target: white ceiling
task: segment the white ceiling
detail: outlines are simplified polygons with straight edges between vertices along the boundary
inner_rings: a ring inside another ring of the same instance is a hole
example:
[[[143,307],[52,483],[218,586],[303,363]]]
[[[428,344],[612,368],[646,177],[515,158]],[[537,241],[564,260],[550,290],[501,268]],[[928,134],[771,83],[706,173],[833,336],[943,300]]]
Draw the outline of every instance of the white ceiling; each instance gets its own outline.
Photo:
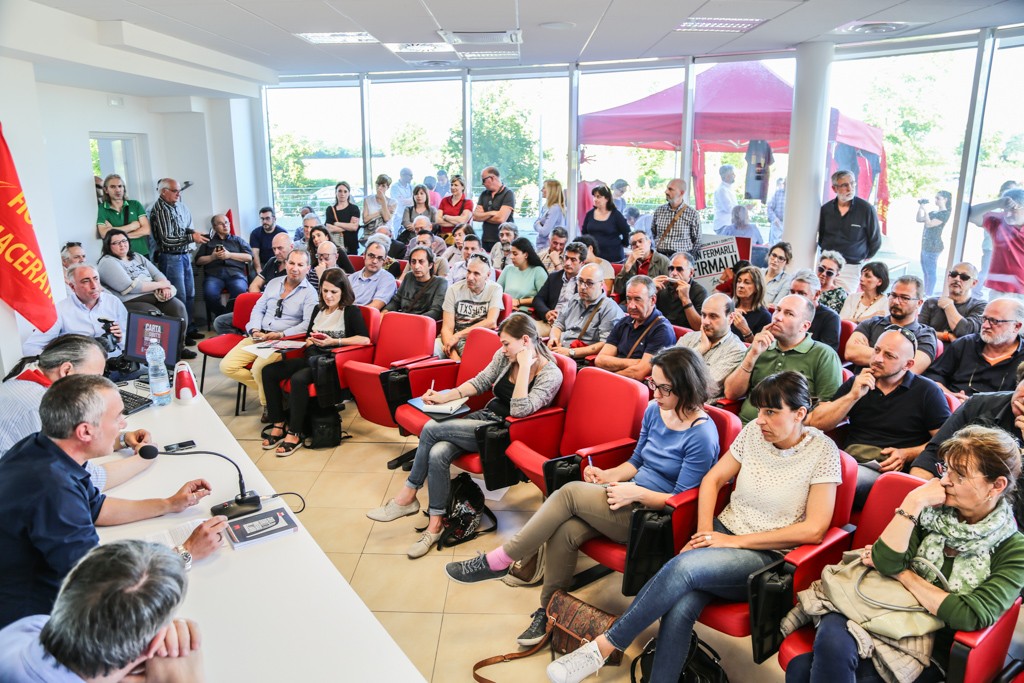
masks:
[[[809,41],[864,42],[864,36],[831,34],[833,30],[852,21],[895,21],[920,23],[898,37],[929,35],[1024,22],[1024,0],[491,0],[483,2],[476,0],[34,0],[41,4],[95,20],[121,20],[264,66],[283,76],[292,75],[409,70],[414,68],[381,45],[312,45],[292,34],[300,32],[334,32],[367,31],[381,42],[440,42],[436,30],[471,31],[522,29],[523,41],[519,60],[459,62],[458,67],[530,65],[781,50]],[[689,17],[745,18],[764,19],[764,23],[746,34],[675,32],[672,28]],[[552,21],[572,22],[574,27],[555,31],[540,25]]]

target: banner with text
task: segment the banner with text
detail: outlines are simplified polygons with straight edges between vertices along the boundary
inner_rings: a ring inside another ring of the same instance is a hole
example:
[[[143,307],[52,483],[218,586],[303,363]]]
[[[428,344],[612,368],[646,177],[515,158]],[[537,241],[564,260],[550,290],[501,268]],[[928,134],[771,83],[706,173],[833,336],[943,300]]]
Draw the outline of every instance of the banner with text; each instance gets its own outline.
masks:
[[[41,258],[38,243],[14,163],[0,125],[0,298],[38,329],[47,330],[53,326],[57,318],[46,268]]]
[[[726,267],[731,267],[740,259],[749,260],[751,244],[751,239],[746,237],[723,236],[703,234],[700,248],[696,250],[696,260],[693,277],[706,289],[709,294],[714,293],[715,286],[719,284],[721,276]]]

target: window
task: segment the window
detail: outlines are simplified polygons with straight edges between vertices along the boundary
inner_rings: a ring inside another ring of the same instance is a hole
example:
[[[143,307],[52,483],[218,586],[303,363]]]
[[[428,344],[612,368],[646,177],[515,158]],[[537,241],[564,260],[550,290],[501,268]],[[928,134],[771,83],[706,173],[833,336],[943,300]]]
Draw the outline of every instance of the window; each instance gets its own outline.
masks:
[[[120,175],[124,181],[127,197],[135,199],[152,195],[145,178],[141,177],[141,155],[144,136],[108,133],[92,132],[90,136],[90,148],[94,175],[104,178],[110,174]]]

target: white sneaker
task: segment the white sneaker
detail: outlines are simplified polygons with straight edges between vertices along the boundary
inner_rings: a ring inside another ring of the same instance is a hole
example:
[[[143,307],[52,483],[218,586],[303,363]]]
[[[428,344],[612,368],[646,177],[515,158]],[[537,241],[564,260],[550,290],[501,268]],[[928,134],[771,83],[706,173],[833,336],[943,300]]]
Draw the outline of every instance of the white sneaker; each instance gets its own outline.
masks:
[[[605,662],[595,641],[587,643],[580,648],[563,656],[549,664],[546,670],[549,680],[553,683],[578,683],[593,674],[597,673]]]
[[[432,533],[428,531],[424,531],[418,541],[411,546],[407,552],[408,558],[413,559],[421,557],[428,553],[430,549],[434,546],[441,537],[441,533]]]
[[[387,522],[393,521],[402,517],[415,514],[420,511],[420,505],[418,499],[414,499],[409,505],[400,505],[393,499],[389,500],[386,505],[371,510],[366,513],[367,517],[374,521]]]

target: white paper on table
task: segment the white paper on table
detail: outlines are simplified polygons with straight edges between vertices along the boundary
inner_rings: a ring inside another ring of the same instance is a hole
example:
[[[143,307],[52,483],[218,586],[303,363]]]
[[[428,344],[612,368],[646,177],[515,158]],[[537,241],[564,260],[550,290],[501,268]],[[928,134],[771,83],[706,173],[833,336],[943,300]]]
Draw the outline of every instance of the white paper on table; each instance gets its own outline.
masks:
[[[183,544],[189,537],[194,529],[207,520],[204,518],[188,521],[170,528],[150,534],[143,539],[148,542],[161,544],[173,548]],[[226,546],[226,534],[222,534],[221,545]]]

